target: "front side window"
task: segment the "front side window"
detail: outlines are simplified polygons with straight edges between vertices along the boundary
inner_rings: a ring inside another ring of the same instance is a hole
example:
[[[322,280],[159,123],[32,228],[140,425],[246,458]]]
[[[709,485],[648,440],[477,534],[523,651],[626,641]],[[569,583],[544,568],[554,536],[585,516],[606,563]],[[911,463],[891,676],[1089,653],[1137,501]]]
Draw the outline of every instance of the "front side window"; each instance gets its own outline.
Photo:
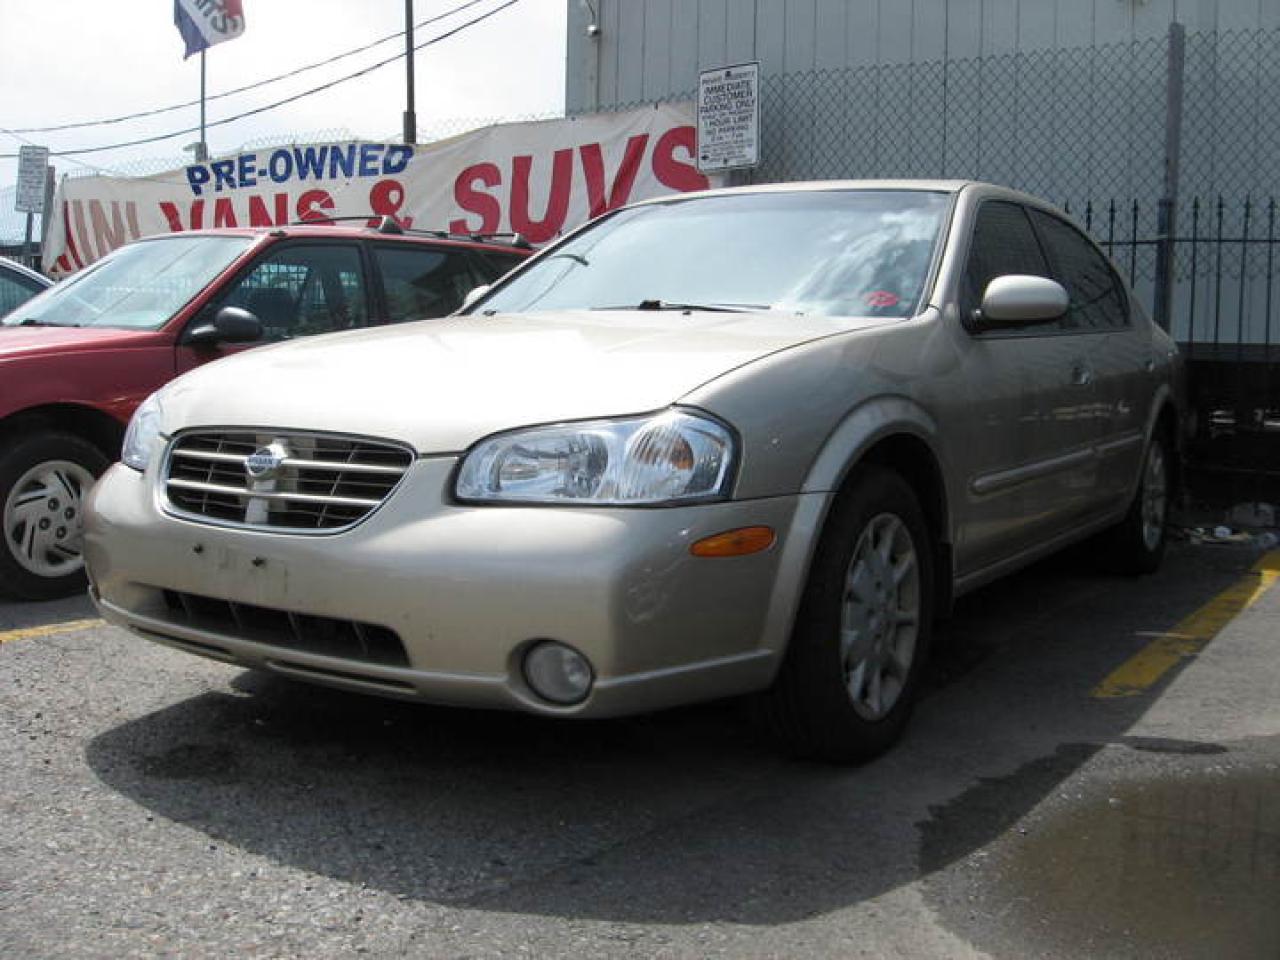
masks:
[[[201,236],[178,235],[128,244],[49,290],[47,294],[25,304],[0,320],[4,325],[105,327],[150,330],[159,329],[240,256],[253,243],[253,237]]]
[[[480,283],[471,269],[467,255],[461,250],[442,250],[423,246],[419,247],[375,245],[373,249],[374,260],[381,276],[387,304],[388,321],[393,322],[445,316],[458,308],[469,291]]]
[[[347,245],[294,244],[275,250],[258,262],[220,301],[218,305],[242,307],[252,313],[263,323],[264,340],[275,341],[363,326],[368,320],[367,298],[358,247]]]
[[[911,316],[919,310],[951,197],[945,193],[897,190],[827,190],[753,193],[678,199],[626,209],[603,219],[544,256],[476,306],[482,313],[593,309],[631,309],[644,305],[691,305],[725,309],[768,310],[812,316]]]
[[[1085,331],[1123,328],[1128,324],[1127,301],[1118,279],[1107,261],[1088,240],[1073,227],[1056,217],[1033,208],[1031,215],[1044,241],[1055,270],[1055,278],[1067,289],[1070,305],[1067,313],[1060,322],[1061,329]]]
[[[960,296],[960,304],[965,316],[970,316],[979,307],[988,284],[998,277],[1008,275],[1050,276],[1050,271],[1024,209],[1018,204],[1002,201],[986,201],[979,207]]]

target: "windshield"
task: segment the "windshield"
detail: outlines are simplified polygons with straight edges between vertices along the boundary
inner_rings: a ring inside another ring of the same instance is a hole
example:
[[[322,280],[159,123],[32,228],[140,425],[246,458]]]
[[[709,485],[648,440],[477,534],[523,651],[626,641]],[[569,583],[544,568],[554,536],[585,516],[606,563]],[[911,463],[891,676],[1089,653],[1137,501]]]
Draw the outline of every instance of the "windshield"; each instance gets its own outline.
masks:
[[[157,330],[184,306],[253,242],[253,237],[193,236],[174,236],[128,244],[87,269],[24,304],[0,321],[2,325],[101,327]]]
[[[574,309],[636,308],[645,309],[765,309],[815,316],[910,316],[916,312],[950,201],[948,194],[919,191],[830,190],[727,195],[682,199],[622,211],[553,250],[478,305],[483,314]]]

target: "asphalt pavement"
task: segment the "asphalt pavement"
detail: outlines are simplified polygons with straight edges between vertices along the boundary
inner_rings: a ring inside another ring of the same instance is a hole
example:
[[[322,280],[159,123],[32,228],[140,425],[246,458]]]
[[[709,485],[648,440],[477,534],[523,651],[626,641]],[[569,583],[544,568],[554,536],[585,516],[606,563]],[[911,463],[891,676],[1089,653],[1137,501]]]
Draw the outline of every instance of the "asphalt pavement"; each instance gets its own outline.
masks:
[[[1157,576],[1131,580],[1101,574],[1081,552],[1040,565],[964,599],[940,632],[927,691],[904,743],[863,768],[836,769],[780,759],[751,731],[740,703],[727,702],[618,721],[572,722],[415,706],[326,690],[201,660],[107,628],[81,599],[46,605],[0,604],[0,957],[717,957],[1270,958],[1280,953],[1280,585],[1280,558],[1243,545],[1178,544]]]

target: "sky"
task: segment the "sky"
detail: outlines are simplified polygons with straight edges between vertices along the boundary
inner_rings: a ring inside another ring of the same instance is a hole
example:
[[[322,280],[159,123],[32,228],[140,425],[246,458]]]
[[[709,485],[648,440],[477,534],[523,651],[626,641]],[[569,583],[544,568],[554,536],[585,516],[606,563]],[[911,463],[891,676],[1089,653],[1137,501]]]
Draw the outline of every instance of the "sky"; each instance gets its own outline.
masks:
[[[198,106],[135,121],[62,132],[9,134],[8,130],[104,118],[195,100],[199,95],[199,55],[184,61],[182,39],[173,24],[173,0],[0,0],[0,154],[15,154],[24,141],[59,149],[98,146],[197,126]],[[556,114],[563,110],[567,0],[518,0],[513,6],[415,55],[415,102],[420,140],[462,132],[471,120],[519,119]],[[247,25],[243,36],[208,49],[207,88],[210,95],[326,59],[404,28],[404,0],[243,0]],[[267,141],[333,139],[341,129],[366,139],[400,139],[405,101],[405,64],[401,59],[368,75],[262,114],[209,129],[206,137],[212,155]],[[207,119],[212,122],[298,93],[404,51],[401,37],[331,65],[208,104]],[[194,133],[156,143],[68,158],[51,158],[59,174],[100,167],[104,172],[136,172],[151,161],[183,162],[183,146],[199,138]],[[0,242],[21,241],[24,221],[12,208],[18,161],[0,158]],[[455,15],[415,31],[417,44],[502,5],[506,0],[481,0]],[[413,0],[415,23],[455,9],[468,0]]]

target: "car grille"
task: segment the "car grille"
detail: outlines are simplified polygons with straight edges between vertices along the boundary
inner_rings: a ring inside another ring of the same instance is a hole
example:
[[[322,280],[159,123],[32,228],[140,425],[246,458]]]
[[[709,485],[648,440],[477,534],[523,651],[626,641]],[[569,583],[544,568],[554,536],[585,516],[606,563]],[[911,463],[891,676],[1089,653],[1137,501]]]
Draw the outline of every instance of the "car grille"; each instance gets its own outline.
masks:
[[[164,491],[169,512],[187,518],[225,525],[296,532],[329,533],[355,525],[378,507],[397,485],[414,458],[411,449],[385,441],[295,432],[242,431],[192,432],[179,435],[170,444],[164,467]]]
[[[409,661],[400,637],[391,629],[378,625],[291,612],[171,590],[163,590],[164,602],[172,622],[278,647],[353,661],[389,666],[408,667]]]

